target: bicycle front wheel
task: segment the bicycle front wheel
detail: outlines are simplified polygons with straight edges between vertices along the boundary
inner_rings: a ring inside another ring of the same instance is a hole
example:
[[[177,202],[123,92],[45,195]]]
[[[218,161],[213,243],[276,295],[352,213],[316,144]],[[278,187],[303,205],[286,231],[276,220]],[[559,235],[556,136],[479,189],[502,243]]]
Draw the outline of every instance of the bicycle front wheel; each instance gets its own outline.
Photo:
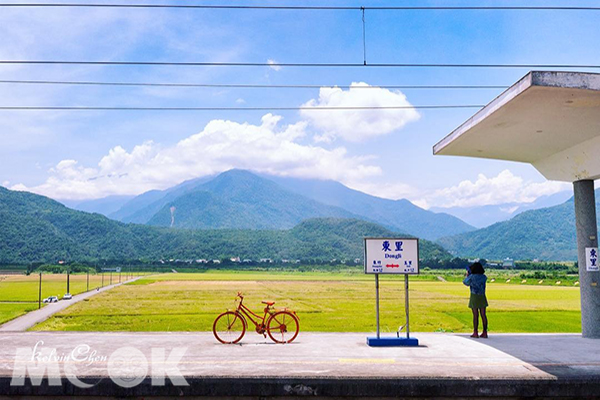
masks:
[[[234,344],[240,341],[244,335],[246,330],[246,322],[243,316],[236,312],[228,311],[219,315],[215,320],[213,326],[213,334],[218,341],[224,344]]]
[[[267,323],[267,333],[272,340],[277,343],[291,343],[297,336],[299,332],[299,322],[297,317],[292,313],[288,311],[280,311],[273,314],[269,319]]]

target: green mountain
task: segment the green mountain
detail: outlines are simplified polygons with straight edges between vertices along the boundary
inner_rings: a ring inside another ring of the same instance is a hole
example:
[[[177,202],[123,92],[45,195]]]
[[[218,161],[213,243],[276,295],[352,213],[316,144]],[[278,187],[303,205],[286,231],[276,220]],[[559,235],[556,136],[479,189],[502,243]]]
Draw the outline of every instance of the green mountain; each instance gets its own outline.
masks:
[[[101,215],[72,210],[51,199],[30,193],[13,191],[0,187],[0,263],[54,262],[58,260],[77,261],[151,259],[219,259],[227,257],[289,259],[313,260],[348,259],[361,258],[363,253],[362,237],[367,236],[386,236],[394,234],[379,225],[355,219],[323,218],[306,220],[289,230],[250,230],[228,229],[197,230],[173,229],[117,222]],[[421,258],[448,258],[449,254],[439,245],[423,240],[421,244]]]
[[[242,170],[230,170],[199,186],[193,191],[179,196],[175,200],[167,202],[147,223],[149,225],[195,229],[218,228],[247,229],[286,229],[294,226],[305,219],[317,217],[355,217],[351,213],[340,208],[326,205],[285,189],[271,181]]]
[[[162,208],[169,202],[174,200],[180,196],[196,189],[197,187],[215,177],[213,175],[186,181],[180,184],[165,190],[151,190],[135,197],[124,204],[121,208],[114,212],[106,215],[111,218],[123,222],[146,223]]]
[[[437,241],[454,254],[464,257],[482,257],[488,259],[502,259],[508,257],[516,259],[577,260],[577,249],[573,198],[557,206],[524,212],[507,221],[494,224],[486,228],[472,232],[443,238]],[[596,192],[596,206],[600,207],[600,192]]]
[[[432,240],[445,236],[471,231],[475,229],[459,219],[448,214],[431,212],[418,207],[407,200],[391,200],[375,197],[349,188],[335,181],[327,181],[266,176],[259,176],[243,170],[231,170],[214,177],[206,177],[185,182],[165,191],[150,191],[132,199],[119,210],[108,216],[123,222],[147,223],[151,225],[190,228],[231,228],[286,229],[308,218],[321,217],[351,217],[379,223],[393,230]]]
[[[445,213],[436,213],[421,208],[404,199],[396,200],[386,199],[370,195],[349,188],[336,181],[275,177],[267,177],[285,188],[325,204],[342,208],[362,218],[387,226],[396,231],[405,232],[415,236],[431,240],[447,236],[475,230],[475,228],[456,217]]]

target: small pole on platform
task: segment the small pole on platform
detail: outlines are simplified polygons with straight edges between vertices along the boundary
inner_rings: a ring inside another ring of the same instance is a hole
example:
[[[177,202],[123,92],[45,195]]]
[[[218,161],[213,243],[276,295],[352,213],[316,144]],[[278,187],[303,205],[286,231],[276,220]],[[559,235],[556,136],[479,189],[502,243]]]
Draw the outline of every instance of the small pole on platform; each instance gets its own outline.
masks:
[[[39,276],[39,288],[38,305],[38,309],[41,309],[42,293],[42,274],[40,271]]]
[[[410,335],[409,320],[409,275],[405,273],[405,303],[406,323],[406,335],[407,339],[408,339]]]
[[[380,325],[379,304],[379,274],[375,274],[375,278],[376,296],[376,315],[377,335],[378,340],[380,337]]]

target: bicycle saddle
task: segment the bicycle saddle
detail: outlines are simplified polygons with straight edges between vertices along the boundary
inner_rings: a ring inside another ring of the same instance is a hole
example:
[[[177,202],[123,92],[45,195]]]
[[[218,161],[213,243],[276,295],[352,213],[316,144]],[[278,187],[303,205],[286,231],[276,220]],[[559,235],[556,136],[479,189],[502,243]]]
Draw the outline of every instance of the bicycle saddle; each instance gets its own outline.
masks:
[[[274,305],[276,303],[273,301],[267,301],[263,300],[262,303],[267,305],[270,306]]]

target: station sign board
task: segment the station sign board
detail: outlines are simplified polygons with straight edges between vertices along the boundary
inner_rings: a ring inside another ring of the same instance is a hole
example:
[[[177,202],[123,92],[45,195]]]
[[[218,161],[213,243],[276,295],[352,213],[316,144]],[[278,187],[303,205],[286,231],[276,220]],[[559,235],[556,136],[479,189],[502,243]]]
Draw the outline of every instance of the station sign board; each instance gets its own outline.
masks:
[[[365,274],[419,274],[419,248],[418,239],[414,238],[365,238],[364,248],[365,250]]]
[[[587,247],[585,248],[586,256],[586,271],[595,272],[596,272],[600,271],[600,267],[598,249],[597,247]]]

